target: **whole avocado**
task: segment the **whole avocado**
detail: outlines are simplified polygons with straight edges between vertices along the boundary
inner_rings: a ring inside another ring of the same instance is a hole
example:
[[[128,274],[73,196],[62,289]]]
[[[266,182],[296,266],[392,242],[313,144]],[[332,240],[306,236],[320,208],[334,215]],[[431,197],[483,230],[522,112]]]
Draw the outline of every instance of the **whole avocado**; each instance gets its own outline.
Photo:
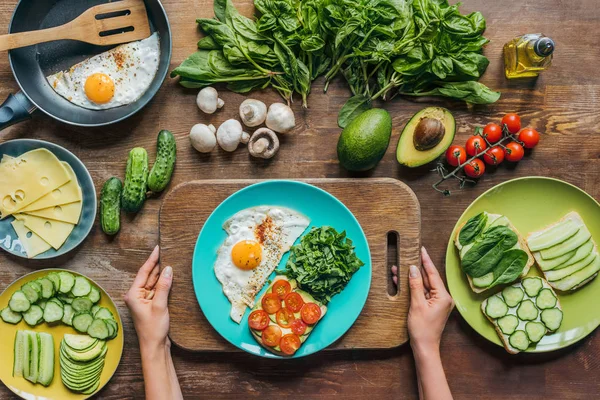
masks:
[[[350,171],[363,171],[368,170],[376,166],[383,157],[388,147],[390,141],[392,128],[392,121],[390,115],[386,110],[376,108],[365,111],[348,124],[339,137],[337,148],[338,159],[343,167]]]

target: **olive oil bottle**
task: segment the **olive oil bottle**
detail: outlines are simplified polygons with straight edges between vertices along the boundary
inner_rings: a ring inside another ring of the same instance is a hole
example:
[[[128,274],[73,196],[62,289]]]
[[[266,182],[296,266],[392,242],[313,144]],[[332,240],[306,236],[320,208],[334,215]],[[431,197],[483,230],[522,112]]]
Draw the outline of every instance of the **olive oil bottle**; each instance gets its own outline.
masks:
[[[532,77],[537,77],[539,73],[549,68],[555,47],[553,40],[542,34],[528,34],[514,38],[504,45],[504,50],[505,74],[508,79]]]

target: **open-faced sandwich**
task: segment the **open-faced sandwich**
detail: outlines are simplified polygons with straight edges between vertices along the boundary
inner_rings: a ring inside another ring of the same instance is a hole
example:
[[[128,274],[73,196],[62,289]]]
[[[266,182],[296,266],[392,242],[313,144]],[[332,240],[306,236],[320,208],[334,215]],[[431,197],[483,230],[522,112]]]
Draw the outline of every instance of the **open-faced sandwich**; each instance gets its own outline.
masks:
[[[534,258],[530,252],[525,241],[506,216],[483,212],[470,219],[459,228],[455,240],[455,245],[459,252],[462,270],[467,276],[471,288],[474,292],[479,293],[496,286],[511,283],[520,277],[526,276],[534,262]]]
[[[501,293],[496,294],[483,301],[481,308],[484,314],[494,326],[505,348],[509,353],[514,354],[527,350],[530,345],[538,343],[546,334],[556,331],[561,325],[563,317],[562,309],[555,293],[547,281],[538,277],[530,277],[503,289]]]
[[[318,302],[308,293],[299,289],[295,280],[289,280],[283,276],[278,276],[253,308],[248,318],[248,323],[251,333],[260,344],[272,353],[284,356],[292,356],[306,340],[317,324],[326,313],[327,307]]]
[[[579,214],[575,212],[570,212],[557,222],[539,231],[529,234],[527,239],[528,245],[534,256],[541,270],[552,287],[561,291],[572,291],[581,287],[595,278],[600,270],[600,257],[595,243],[590,232]]]

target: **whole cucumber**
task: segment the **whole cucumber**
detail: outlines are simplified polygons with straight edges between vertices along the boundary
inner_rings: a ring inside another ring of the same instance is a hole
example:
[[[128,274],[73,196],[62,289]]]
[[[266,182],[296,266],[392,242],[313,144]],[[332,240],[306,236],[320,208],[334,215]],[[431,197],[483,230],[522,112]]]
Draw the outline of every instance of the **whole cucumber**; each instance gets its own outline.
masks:
[[[132,213],[138,212],[142,207],[146,198],[148,171],[148,155],[144,148],[137,147],[131,150],[128,157],[124,185],[121,201],[121,205],[125,212]]]
[[[112,177],[107,180],[101,190],[100,205],[100,221],[103,232],[109,235],[115,235],[120,229],[121,194],[123,187],[121,180],[115,177]]]
[[[157,153],[156,160],[150,172],[148,179],[148,188],[153,192],[160,192],[164,190],[170,181],[175,166],[176,158],[176,142],[172,133],[167,130],[161,130],[158,135],[157,142]]]

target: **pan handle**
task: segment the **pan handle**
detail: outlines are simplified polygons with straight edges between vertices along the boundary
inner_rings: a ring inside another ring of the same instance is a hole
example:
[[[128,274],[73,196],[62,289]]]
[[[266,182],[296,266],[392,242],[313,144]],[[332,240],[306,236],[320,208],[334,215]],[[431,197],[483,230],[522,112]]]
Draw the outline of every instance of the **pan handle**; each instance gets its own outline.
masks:
[[[24,92],[18,92],[15,94],[10,94],[3,104],[0,107],[0,131],[14,124],[25,120],[31,118],[31,113],[37,109],[23,93]]]

